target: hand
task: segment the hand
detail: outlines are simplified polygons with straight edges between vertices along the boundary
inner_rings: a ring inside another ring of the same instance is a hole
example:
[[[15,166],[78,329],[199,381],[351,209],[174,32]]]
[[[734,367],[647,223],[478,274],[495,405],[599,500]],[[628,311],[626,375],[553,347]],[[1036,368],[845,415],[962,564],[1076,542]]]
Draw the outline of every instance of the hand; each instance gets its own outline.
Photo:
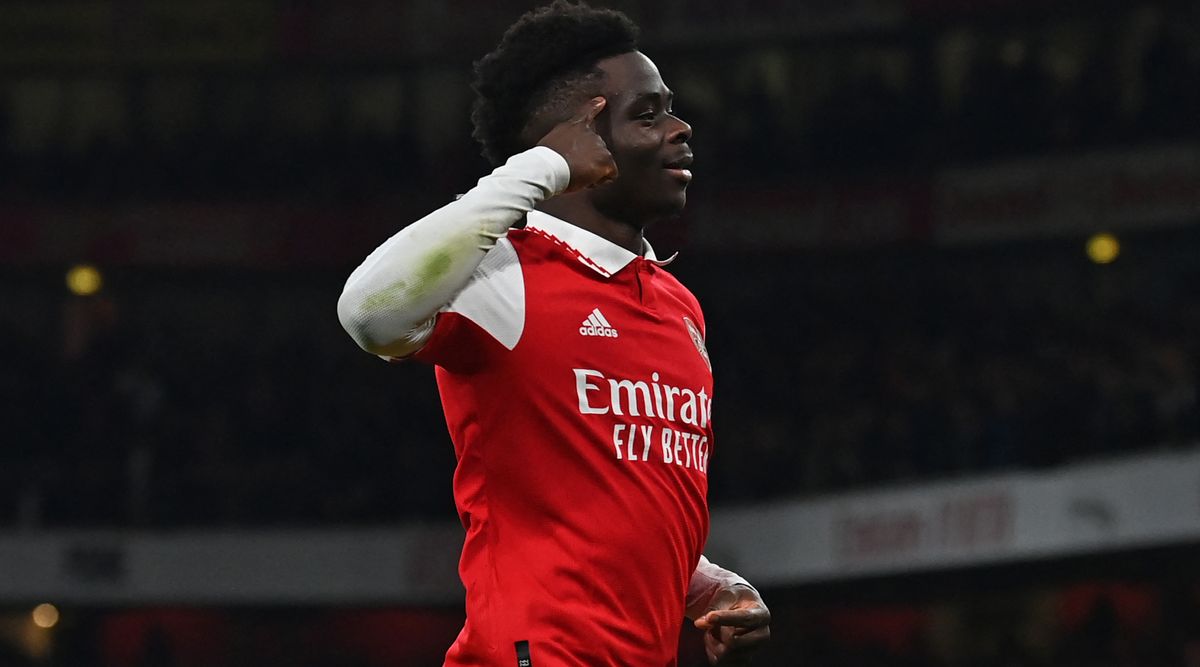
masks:
[[[606,99],[601,96],[591,99],[574,117],[558,124],[539,141],[538,145],[549,147],[564,157],[570,168],[570,183],[564,192],[572,192],[600,185],[613,180],[617,177],[617,169],[614,159],[603,139],[595,132],[594,123],[597,116],[606,105]]]
[[[710,665],[749,665],[749,657],[761,647],[770,637],[770,612],[756,590],[743,585],[734,585],[717,592],[705,613],[694,621],[695,627],[705,631],[704,638],[705,649]]]

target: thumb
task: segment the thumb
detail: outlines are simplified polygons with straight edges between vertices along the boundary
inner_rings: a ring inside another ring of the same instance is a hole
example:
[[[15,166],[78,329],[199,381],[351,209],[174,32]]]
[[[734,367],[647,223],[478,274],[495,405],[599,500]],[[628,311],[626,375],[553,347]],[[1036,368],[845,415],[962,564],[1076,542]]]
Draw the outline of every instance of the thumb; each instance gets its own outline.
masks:
[[[708,629],[717,626],[719,622],[720,615],[712,613],[730,609],[737,599],[736,593],[730,589],[726,588],[715,594],[702,614],[694,621],[694,625],[698,628],[703,629]]]

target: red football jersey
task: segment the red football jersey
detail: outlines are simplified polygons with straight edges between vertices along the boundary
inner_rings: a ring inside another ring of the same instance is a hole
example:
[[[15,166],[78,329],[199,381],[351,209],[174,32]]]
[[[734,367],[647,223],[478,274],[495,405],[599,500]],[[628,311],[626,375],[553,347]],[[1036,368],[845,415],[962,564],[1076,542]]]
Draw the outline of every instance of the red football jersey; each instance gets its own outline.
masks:
[[[462,292],[438,315],[432,335],[415,357],[436,364],[439,390],[458,461],[453,483],[456,503],[466,534],[459,572],[466,589],[467,623],[446,656],[446,666],[597,667],[603,665],[674,666],[687,589],[708,534],[707,469],[713,446],[711,366],[704,345],[704,320],[696,298],[656,260],[650,247],[642,258],[576,226],[535,211],[524,229],[511,231],[486,257]]]

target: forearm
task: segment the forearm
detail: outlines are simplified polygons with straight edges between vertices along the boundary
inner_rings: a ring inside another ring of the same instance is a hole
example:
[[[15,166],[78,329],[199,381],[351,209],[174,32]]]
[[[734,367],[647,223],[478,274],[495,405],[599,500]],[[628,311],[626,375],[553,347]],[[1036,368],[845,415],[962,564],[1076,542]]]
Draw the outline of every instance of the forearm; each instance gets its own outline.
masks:
[[[742,585],[753,588],[744,578],[733,572],[720,567],[701,555],[698,563],[692,576],[686,598],[685,609],[686,616],[690,619],[696,619],[703,615],[708,608],[714,596],[723,589],[736,585]]]
[[[538,147],[518,154],[483,179],[462,197],[404,228],[373,251],[348,279],[337,305],[341,325],[363,349],[375,354],[401,357],[415,352],[424,343],[435,315],[465,286],[483,258],[499,238],[539,202],[566,189],[571,176],[566,161],[550,148]]]

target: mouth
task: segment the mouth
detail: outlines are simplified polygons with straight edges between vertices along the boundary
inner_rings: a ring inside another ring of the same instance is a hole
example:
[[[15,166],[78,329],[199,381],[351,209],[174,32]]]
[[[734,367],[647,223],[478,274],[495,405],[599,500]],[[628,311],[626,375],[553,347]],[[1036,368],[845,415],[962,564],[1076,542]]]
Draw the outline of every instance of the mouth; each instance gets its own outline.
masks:
[[[693,161],[693,155],[689,152],[672,161],[664,163],[664,169],[677,178],[686,182],[690,181],[692,178],[690,167]]]

